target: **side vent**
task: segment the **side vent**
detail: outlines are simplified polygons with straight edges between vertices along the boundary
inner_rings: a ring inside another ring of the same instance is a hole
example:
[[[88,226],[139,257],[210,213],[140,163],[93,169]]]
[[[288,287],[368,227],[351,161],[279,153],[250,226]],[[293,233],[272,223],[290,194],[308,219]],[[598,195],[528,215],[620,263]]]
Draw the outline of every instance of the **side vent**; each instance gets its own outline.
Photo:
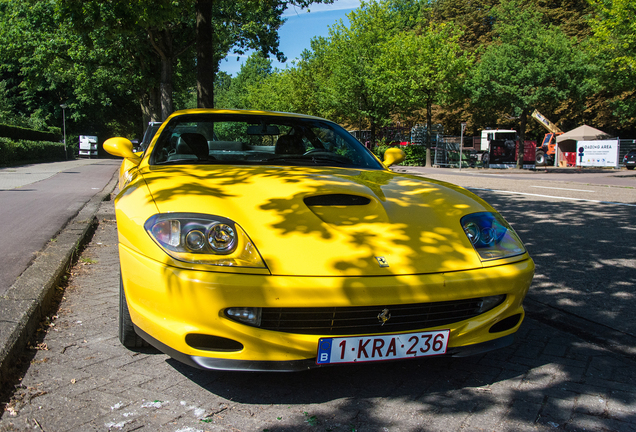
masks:
[[[329,194],[327,195],[321,195],[304,198],[305,204],[310,207],[313,206],[361,206],[370,204],[370,199],[362,196],[345,194]]]

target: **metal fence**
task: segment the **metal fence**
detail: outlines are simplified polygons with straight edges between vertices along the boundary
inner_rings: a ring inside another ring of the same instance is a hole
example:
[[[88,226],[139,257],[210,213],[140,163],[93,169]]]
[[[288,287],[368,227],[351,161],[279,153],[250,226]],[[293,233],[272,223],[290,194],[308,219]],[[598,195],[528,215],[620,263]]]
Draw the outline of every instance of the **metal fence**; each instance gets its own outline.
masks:
[[[462,163],[462,167],[467,167],[475,164],[476,162],[471,159],[467,150],[466,153],[460,152],[461,137],[457,136],[437,136],[435,141],[431,143],[431,148],[433,159],[432,163],[434,166],[449,167],[459,167],[460,153],[461,155]],[[464,137],[464,147],[465,147],[468,139],[472,140],[472,137]]]

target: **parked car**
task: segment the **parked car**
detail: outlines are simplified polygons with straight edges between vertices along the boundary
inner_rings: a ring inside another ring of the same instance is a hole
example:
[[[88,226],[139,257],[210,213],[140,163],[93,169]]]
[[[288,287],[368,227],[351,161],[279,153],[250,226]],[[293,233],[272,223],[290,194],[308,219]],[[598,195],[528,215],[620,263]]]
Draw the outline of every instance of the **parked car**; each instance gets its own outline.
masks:
[[[511,344],[524,316],[522,303],[533,277],[534,263],[516,233],[495,209],[465,189],[443,182],[393,172],[387,168],[405,158],[400,148],[388,149],[382,162],[338,124],[316,117],[259,111],[197,109],[176,112],[165,121],[143,156],[134,154],[129,140],[113,137],[103,145],[113,155],[124,157],[134,165],[115,200],[121,273],[119,323],[119,339],[128,348],[140,347],[147,342],[174,358],[197,368],[225,370],[293,371],[342,363],[355,363],[436,356],[462,356],[479,354]]]
[[[136,152],[144,152],[152,140],[161,126],[162,122],[158,121],[151,121],[146,128],[142,140],[136,148]]]
[[[629,170],[633,170],[636,165],[636,149],[632,149],[625,155],[623,159],[623,163],[626,167]]]

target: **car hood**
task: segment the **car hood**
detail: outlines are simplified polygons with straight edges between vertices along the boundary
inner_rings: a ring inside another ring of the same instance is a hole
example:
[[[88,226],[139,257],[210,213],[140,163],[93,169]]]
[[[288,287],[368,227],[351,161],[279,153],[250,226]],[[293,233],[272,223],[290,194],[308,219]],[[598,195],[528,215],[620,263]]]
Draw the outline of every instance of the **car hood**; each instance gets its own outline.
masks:
[[[464,270],[482,267],[482,263],[462,229],[459,219],[466,214],[482,211],[494,211],[485,202],[462,188],[441,182],[379,170],[359,170],[336,168],[282,167],[238,167],[203,165],[148,168],[141,173],[160,213],[187,212],[211,214],[232,219],[244,229],[260,253],[271,273],[275,275],[323,276],[346,275],[406,275]]]

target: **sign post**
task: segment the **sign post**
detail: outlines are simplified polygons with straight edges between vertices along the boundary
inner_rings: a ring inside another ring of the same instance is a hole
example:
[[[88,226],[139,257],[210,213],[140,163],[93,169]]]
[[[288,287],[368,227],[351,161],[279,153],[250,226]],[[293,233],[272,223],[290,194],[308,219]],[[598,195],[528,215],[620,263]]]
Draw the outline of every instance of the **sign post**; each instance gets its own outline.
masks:
[[[462,167],[463,153],[463,136],[465,128],[467,123],[465,122],[461,122],[461,128],[460,147],[459,167],[460,172]]]

